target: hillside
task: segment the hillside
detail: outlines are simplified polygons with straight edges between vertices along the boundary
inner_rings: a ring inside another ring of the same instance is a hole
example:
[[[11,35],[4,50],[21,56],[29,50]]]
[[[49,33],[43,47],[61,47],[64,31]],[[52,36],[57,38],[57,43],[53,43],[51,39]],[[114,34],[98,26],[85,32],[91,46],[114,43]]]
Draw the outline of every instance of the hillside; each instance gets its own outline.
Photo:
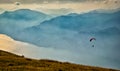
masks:
[[[34,71],[32,70],[39,71],[118,71],[116,70],[103,68],[95,67],[80,65],[70,63],[66,62],[60,62],[52,60],[48,60],[44,59],[38,60],[27,58],[23,56],[18,56],[14,54],[8,52],[2,51],[0,49],[0,71],[25,71],[23,70],[28,71]]]

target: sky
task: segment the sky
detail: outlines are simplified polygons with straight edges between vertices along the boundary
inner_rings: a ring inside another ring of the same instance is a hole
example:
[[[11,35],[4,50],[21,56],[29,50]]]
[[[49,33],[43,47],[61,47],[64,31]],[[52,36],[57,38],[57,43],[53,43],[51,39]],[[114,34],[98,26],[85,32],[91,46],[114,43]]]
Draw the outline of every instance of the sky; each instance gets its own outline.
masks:
[[[34,3],[32,2],[37,3],[48,3],[46,2],[52,3],[57,2],[62,3],[66,3],[70,2],[68,3],[75,2],[73,3],[80,2],[89,1],[87,0],[1,0],[0,3],[11,3],[17,1],[21,2],[22,3]],[[98,1],[99,0],[97,0],[97,1]]]
[[[118,0],[0,0],[0,3],[7,3],[20,2],[26,4],[39,3],[37,4],[42,3],[77,3],[80,2],[78,3],[85,2],[100,2],[113,1],[120,1]]]
[[[35,10],[43,12],[47,14],[53,14],[51,15],[55,14],[60,15],[58,14],[63,14],[74,13],[72,12],[77,13],[81,13],[91,11],[91,10],[102,9],[108,10],[120,8],[120,0],[0,0],[0,12],[2,12],[7,11],[5,10],[11,11],[19,9],[28,9]]]

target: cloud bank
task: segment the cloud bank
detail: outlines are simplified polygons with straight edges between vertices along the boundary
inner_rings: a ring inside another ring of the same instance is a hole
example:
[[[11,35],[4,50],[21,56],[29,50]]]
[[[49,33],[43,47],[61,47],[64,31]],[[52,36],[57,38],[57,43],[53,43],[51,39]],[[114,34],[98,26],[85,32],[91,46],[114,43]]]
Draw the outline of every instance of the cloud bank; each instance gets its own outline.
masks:
[[[25,3],[26,4],[39,3],[77,3],[90,2],[106,2],[104,3],[109,2],[119,2],[119,0],[0,0],[0,3],[12,3],[17,1],[18,2]]]
[[[66,1],[60,0],[24,0],[26,1],[22,0],[16,0],[18,1],[14,0],[0,0],[0,10],[1,12],[6,11],[6,10],[11,11],[19,9],[30,9],[34,10],[41,11],[48,14],[56,14],[55,11],[56,8],[57,12],[56,10],[57,14],[58,12],[61,16],[61,12],[63,14],[66,13],[64,14],[75,12],[76,13],[80,13],[87,12],[92,10],[101,9],[110,10],[120,8],[120,1],[118,0],[64,0]],[[67,10],[69,10],[71,11],[67,11],[67,13],[64,12],[66,11],[61,11],[60,13],[58,11],[60,10],[58,9],[63,9],[63,8]],[[19,2],[20,4],[21,5],[17,5],[14,3]]]
[[[6,35],[2,34],[0,34],[0,50],[2,50],[14,53],[20,55],[24,55],[25,57],[40,59],[44,58],[45,59],[50,59],[64,61],[70,61],[70,59],[69,59],[71,54],[69,51],[65,50],[58,50],[51,48],[38,47],[34,45],[28,43],[17,41],[14,40]],[[67,58],[68,56],[69,58]]]

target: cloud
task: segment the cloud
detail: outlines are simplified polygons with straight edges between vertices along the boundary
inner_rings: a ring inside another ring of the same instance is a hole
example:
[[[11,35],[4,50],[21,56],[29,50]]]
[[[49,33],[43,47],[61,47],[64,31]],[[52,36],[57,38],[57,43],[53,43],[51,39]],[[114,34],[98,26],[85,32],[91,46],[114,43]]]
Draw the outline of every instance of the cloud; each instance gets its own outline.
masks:
[[[54,17],[55,16],[59,16],[68,14],[73,12],[73,10],[69,8],[68,9],[66,8],[54,9],[50,9],[40,8],[36,8],[37,11],[41,11],[42,12],[50,15]]]
[[[77,13],[90,12],[88,11],[99,9],[103,9],[107,10],[112,9],[110,10],[120,8],[120,0],[0,0],[0,8],[2,9],[11,11],[12,9],[12,11],[18,9],[30,9],[44,12],[48,14],[52,14],[53,16],[53,13],[57,15],[61,15],[65,13],[65,14],[68,13],[72,13],[72,12]],[[3,13],[3,10],[0,10],[1,13]],[[19,4],[19,6],[16,6],[16,4]],[[71,11],[70,10],[71,8]]]
[[[69,61],[71,60],[66,57],[70,57],[71,53],[69,51],[65,50],[58,50],[51,48],[38,47],[34,45],[27,43],[13,40],[12,38],[6,35],[0,34],[0,50],[2,50],[14,53],[20,55],[24,55],[26,57],[39,59],[42,58],[47,59],[45,58],[50,59],[51,59],[63,61]]]
[[[0,8],[2,8],[2,9],[11,11],[12,9],[12,11],[18,9],[30,9],[44,12],[48,14],[53,13],[57,14],[56,13],[60,14],[61,13],[68,12],[68,8],[70,12],[69,13],[73,12],[75,13],[79,13],[88,12],[92,10],[101,9],[110,10],[120,8],[120,0],[73,0],[75,1],[71,0],[64,0],[66,1],[60,0],[33,0],[35,1],[31,0],[30,1],[26,0],[20,0],[14,1],[16,0],[9,0],[8,2],[6,1],[5,3],[5,0],[3,1],[4,0],[0,0]],[[16,6],[15,2],[19,2],[21,4],[18,6]],[[71,12],[70,10],[71,8]]]

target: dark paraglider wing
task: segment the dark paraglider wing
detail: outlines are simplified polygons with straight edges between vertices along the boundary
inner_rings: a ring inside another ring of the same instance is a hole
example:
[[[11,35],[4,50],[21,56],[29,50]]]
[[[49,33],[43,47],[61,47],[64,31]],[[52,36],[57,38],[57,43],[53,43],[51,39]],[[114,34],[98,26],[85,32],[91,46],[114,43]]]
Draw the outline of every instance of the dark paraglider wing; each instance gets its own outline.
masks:
[[[92,40],[96,40],[96,38],[91,38],[90,41],[91,43]]]
[[[93,39],[90,39],[90,43],[92,40]]]

